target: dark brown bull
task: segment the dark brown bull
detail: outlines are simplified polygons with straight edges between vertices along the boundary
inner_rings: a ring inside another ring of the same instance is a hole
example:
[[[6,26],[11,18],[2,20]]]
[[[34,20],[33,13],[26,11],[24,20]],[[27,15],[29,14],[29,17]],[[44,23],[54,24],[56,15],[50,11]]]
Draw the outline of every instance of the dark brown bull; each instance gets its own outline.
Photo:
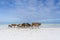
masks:
[[[32,26],[28,23],[22,23],[22,25],[20,26],[24,27],[28,27]]]
[[[24,27],[25,27],[25,23],[22,23],[21,26]]]
[[[25,25],[30,27],[32,25],[28,23],[25,23],[28,25]]]
[[[31,24],[27,23],[25,23],[25,27],[31,27]]]
[[[10,27],[12,27],[12,25],[7,25]]]

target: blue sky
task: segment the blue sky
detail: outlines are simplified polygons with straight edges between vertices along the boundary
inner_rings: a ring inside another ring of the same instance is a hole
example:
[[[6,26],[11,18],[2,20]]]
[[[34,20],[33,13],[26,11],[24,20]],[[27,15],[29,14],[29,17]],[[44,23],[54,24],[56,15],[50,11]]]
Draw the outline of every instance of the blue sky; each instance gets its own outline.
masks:
[[[17,23],[30,22],[28,23],[35,22],[48,23],[60,23],[60,0],[0,0],[0,24],[5,23]]]

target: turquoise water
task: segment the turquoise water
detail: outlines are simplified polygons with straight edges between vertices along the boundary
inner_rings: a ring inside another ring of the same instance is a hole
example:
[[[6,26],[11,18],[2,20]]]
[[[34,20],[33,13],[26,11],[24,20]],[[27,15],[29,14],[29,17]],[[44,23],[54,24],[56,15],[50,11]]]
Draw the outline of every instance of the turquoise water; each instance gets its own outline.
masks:
[[[60,24],[41,24],[40,28],[60,28]],[[9,25],[10,24],[0,24],[0,27],[5,27]]]

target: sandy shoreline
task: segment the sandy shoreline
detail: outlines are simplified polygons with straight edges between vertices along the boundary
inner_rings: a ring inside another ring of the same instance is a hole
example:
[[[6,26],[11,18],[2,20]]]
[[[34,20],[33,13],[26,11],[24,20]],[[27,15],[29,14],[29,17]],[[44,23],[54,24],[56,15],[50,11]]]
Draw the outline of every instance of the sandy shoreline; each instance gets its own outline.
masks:
[[[46,28],[34,29],[21,29],[13,28],[9,28],[11,29],[0,30],[0,40],[60,40],[60,28]]]

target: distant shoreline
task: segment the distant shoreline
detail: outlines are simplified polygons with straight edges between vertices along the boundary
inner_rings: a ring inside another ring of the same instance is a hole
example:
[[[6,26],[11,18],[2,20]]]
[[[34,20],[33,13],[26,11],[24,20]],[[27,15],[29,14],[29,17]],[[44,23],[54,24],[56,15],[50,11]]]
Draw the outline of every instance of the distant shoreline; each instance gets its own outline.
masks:
[[[60,28],[60,24],[41,24],[40,28]],[[0,24],[0,27],[6,27],[7,25],[7,28],[9,24]]]

